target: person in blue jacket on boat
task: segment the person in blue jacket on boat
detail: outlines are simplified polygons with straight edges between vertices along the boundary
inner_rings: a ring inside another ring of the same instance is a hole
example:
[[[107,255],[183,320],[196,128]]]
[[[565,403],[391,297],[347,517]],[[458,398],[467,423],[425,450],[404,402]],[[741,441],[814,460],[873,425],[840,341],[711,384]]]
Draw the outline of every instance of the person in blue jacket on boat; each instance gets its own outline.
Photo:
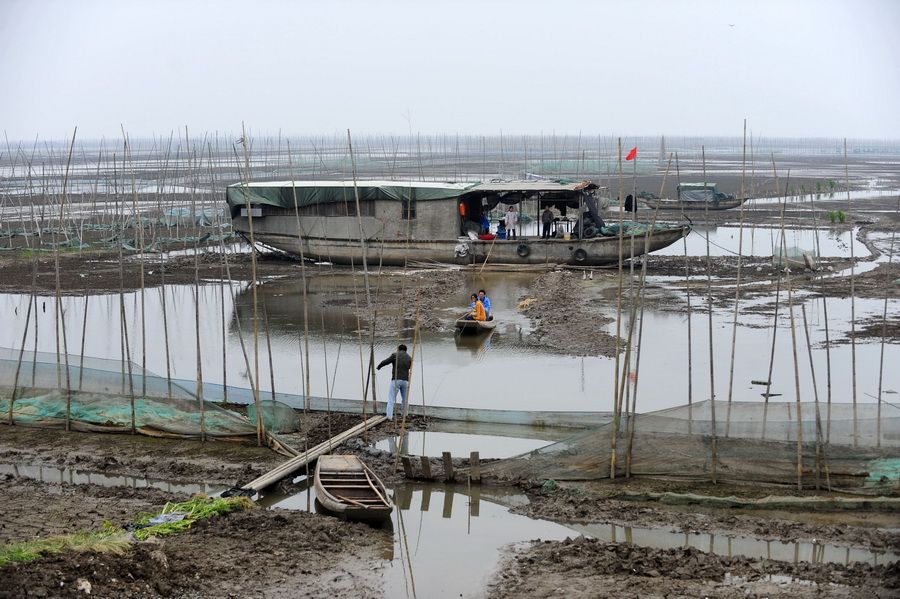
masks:
[[[482,213],[480,221],[481,228],[482,230],[482,234],[490,234],[490,222],[486,214]]]
[[[487,316],[487,320],[491,320],[493,319],[491,302],[484,289],[480,289],[478,292],[478,298],[482,303],[484,307]]]

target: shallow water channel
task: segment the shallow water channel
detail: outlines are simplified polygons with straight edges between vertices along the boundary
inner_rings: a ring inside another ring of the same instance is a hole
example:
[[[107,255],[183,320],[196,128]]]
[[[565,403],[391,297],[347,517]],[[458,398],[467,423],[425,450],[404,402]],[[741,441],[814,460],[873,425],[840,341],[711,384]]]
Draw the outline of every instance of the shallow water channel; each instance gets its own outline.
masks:
[[[615,365],[614,358],[568,355],[535,346],[530,323],[515,306],[523,298],[541,292],[530,288],[536,273],[488,273],[480,277],[472,276],[456,294],[443,298],[433,313],[445,329],[420,333],[410,399],[416,404],[514,410],[610,411]],[[354,294],[362,294],[362,275],[336,270],[333,275],[312,277],[308,285],[310,334],[311,395],[353,399],[362,397],[367,352],[361,348],[357,317],[353,311]],[[645,412],[688,403],[688,320],[685,297],[678,278],[656,277],[648,287],[642,339],[638,411]],[[167,370],[163,330],[162,296],[166,299],[170,358],[168,368],[173,379],[192,381],[197,377],[194,287],[172,285],[124,295],[132,361],[165,378]],[[198,305],[202,372],[206,387],[224,383],[247,388],[253,367],[252,304],[245,283],[234,287],[235,298],[213,283],[200,286]],[[300,394],[303,389],[300,374],[304,311],[298,269],[286,266],[287,277],[260,285],[259,296],[268,316],[275,387],[280,392]],[[83,339],[84,355],[120,361],[122,353],[119,294],[100,294],[87,297],[62,297],[70,354],[78,354]],[[750,381],[767,379],[772,338],[772,317],[750,309],[768,299],[745,301],[738,322],[733,395],[734,401],[761,401],[762,390]],[[454,336],[452,324],[469,290],[488,288],[499,324],[492,334],[471,338]],[[733,315],[730,306],[713,310],[713,352],[717,399],[727,399]],[[692,317],[692,400],[709,398],[709,340],[705,314],[698,311]],[[771,390],[793,400],[794,377],[789,313],[780,310]],[[857,401],[871,402],[878,392],[881,340],[861,338],[856,345]],[[0,294],[0,308],[6,326],[0,327],[0,346],[19,351],[29,299],[28,294]],[[826,398],[827,363],[822,300],[805,301],[820,398]],[[853,398],[850,344],[831,347],[831,397],[838,402],[849,402]],[[598,276],[590,280],[575,279],[605,316],[615,317],[615,277]],[[37,350],[56,355],[53,296],[40,296],[37,308],[38,331]],[[850,299],[827,299],[831,340],[843,338],[850,330]],[[798,331],[801,392],[805,400],[812,399],[812,381],[801,327]],[[856,322],[881,320],[884,300],[856,299]],[[378,361],[391,354],[399,338],[410,344],[412,323],[394,336],[376,338],[375,356]],[[260,388],[271,390],[268,350],[263,326],[260,322]],[[886,368],[882,385],[887,394],[900,390],[900,369]],[[248,372],[241,349],[235,312],[240,314],[251,367]],[[885,346],[884,364],[900,363],[900,345]],[[389,383],[389,371],[383,368],[376,376],[377,391],[382,397]],[[403,276],[380,277],[385,294],[402,284]],[[34,349],[34,318],[26,335],[25,350]],[[141,332],[141,303],[145,305],[146,335]],[[888,314],[897,314],[898,300],[889,301]],[[604,330],[614,334],[617,326],[613,323]],[[81,326],[87,309],[86,330]]]
[[[693,547],[703,551],[728,556],[743,556],[792,562],[837,563],[865,562],[873,565],[891,563],[899,558],[894,553],[816,543],[767,541],[747,536],[684,533],[668,529],[609,524],[588,524],[562,523],[530,518],[511,512],[509,508],[528,504],[528,497],[517,488],[457,484],[418,483],[397,485],[390,489],[396,506],[392,517],[393,543],[382,548],[385,595],[391,597],[404,596],[411,569],[417,594],[432,597],[473,597],[482,595],[485,584],[497,570],[503,549],[509,545],[536,539],[557,540],[583,535],[611,542],[626,542],[653,548]],[[276,492],[261,499],[260,504],[279,509],[318,510],[313,492],[307,490],[287,497]]]

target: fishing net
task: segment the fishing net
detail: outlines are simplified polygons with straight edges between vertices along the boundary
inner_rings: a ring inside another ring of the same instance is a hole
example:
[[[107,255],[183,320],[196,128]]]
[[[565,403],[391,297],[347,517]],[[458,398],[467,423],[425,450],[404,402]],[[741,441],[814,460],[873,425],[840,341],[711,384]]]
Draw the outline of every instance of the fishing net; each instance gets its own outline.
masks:
[[[284,403],[273,400],[260,400],[260,411],[264,425],[266,430],[275,433],[292,433],[300,430],[300,420],[296,411],[290,406]],[[252,422],[256,422],[256,406],[252,403],[247,406],[248,419]]]
[[[728,415],[728,406],[718,403],[716,417],[716,474],[719,481],[797,484],[798,452],[797,436],[801,437],[799,461],[803,483],[807,486],[830,484],[832,488],[857,489],[881,492],[900,485],[900,409],[888,404],[879,420],[876,404],[819,404],[811,403],[800,403],[800,427],[797,418],[797,404],[786,402],[733,402]],[[709,401],[621,419],[616,436],[616,476],[623,476],[628,465],[632,475],[700,480],[711,480],[713,460],[713,423]],[[499,461],[484,467],[485,473],[506,480],[590,480],[610,478],[612,424],[607,424],[521,456]],[[632,448],[630,465],[627,451],[630,441]]]
[[[818,257],[815,251],[801,248],[794,246],[788,246],[786,249],[779,245],[773,250],[773,265],[777,267],[785,266],[796,269],[802,269],[817,270],[818,266]]]
[[[192,437],[236,437],[256,435],[255,420],[223,408],[212,401],[197,399],[195,381],[169,380],[142,369],[137,365],[119,361],[68,355],[68,369],[63,355],[58,363],[56,354],[22,352],[0,348],[0,422],[8,424],[11,416],[13,424],[29,426],[63,428],[68,418],[72,430],[101,432],[135,432],[155,436]],[[264,423],[268,416],[273,423],[287,423],[282,404],[263,411]]]

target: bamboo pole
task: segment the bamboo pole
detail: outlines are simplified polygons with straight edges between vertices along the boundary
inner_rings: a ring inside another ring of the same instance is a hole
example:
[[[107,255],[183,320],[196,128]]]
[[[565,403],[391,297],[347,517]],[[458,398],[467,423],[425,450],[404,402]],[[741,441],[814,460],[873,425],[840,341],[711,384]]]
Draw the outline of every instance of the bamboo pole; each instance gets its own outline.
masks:
[[[687,317],[687,389],[688,411],[688,434],[693,434],[692,401],[692,321],[691,286],[691,272],[687,246],[687,235],[682,238],[684,254],[685,281]],[[677,151],[675,155],[676,172],[678,184],[680,186],[680,169]],[[686,219],[683,206],[680,208],[682,219]]]
[[[304,413],[303,424],[304,450],[309,451],[308,431],[309,427],[308,409],[311,391],[309,357],[309,332],[308,293],[306,266],[306,261],[304,253],[303,235],[299,213],[299,208],[296,190],[290,140],[288,139],[286,143],[288,155],[289,170],[297,229],[297,234],[300,260],[303,309],[303,329],[302,346],[298,348],[299,353],[304,396],[303,413]],[[310,475],[308,462],[305,473],[308,480]],[[307,509],[310,509],[310,496],[307,492]],[[302,340],[298,338],[298,342]]]
[[[59,242],[57,237],[54,254],[55,280],[55,318],[56,338],[57,370],[59,374],[60,340],[60,326],[62,326],[62,334],[65,347],[65,320],[61,302],[59,252]],[[59,228],[64,230],[64,212],[67,196],[67,188],[69,173],[77,130],[75,126],[69,148],[59,209]],[[66,408],[65,429],[68,433],[71,429],[71,393],[70,376],[68,360],[68,354],[64,346],[64,356],[66,375]],[[58,373],[58,385],[60,384]]]
[[[617,456],[617,440],[620,414],[621,410],[621,400],[619,393],[620,348],[622,319],[621,309],[622,305],[623,279],[623,261],[624,235],[623,231],[624,215],[624,204],[622,197],[624,190],[624,185],[622,169],[622,145],[621,138],[618,138],[618,168],[620,193],[619,194],[619,232],[618,255],[618,281],[616,310],[617,316],[617,325],[615,343],[614,400],[611,431],[610,447],[610,479],[615,479]]]
[[[132,206],[134,223],[136,228],[135,235],[135,243],[139,260],[140,297],[141,339],[141,349],[142,361],[141,365],[142,397],[146,397],[146,327],[145,304],[144,253],[144,228],[138,208],[136,182],[133,158],[130,141],[122,125],[122,133],[125,140],[125,150],[131,169]]]
[[[857,386],[856,347],[855,304],[855,260],[854,249],[855,237],[853,231],[852,206],[849,179],[849,168],[847,154],[847,141],[844,137],[844,149],[845,175],[848,209],[847,220],[851,223],[850,232],[850,292],[851,314],[851,333],[850,337],[851,349],[852,391],[853,417],[853,447],[858,447]]]
[[[708,205],[708,201],[704,203],[705,220],[707,229],[706,242],[707,297],[708,326],[709,344],[708,342],[709,354],[710,396],[711,430],[711,480],[713,484],[717,484],[717,463],[718,459],[717,444],[717,427],[715,407],[714,353],[713,340],[713,304],[711,278],[711,264],[710,251]],[[704,187],[708,185],[707,180],[705,157],[705,147],[701,147]]]
[[[730,428],[733,393],[734,371],[736,348],[737,327],[739,310],[742,268],[742,253],[744,218],[744,202],[742,201],[740,208],[738,258],[732,330],[732,338],[730,364],[729,371],[728,400],[725,435],[727,439],[730,434]],[[743,130],[743,146],[740,196],[743,201],[745,197],[744,175],[746,168],[746,138],[747,132],[746,119],[744,119]]]
[[[830,340],[828,319],[827,300],[824,290],[824,285],[822,285],[823,321],[824,325],[825,337],[826,375],[827,403],[827,409],[826,426],[824,436],[824,443],[826,447],[830,441],[831,407],[832,392],[831,385],[831,371]],[[819,235],[819,226],[818,215],[812,193],[810,195],[810,204],[813,215],[814,224],[816,232],[815,238],[817,255],[821,260],[821,249]],[[820,276],[819,280],[822,284],[824,279]]]
[[[626,455],[626,478],[630,478],[633,455],[634,433],[636,425],[636,407],[638,390],[642,335],[644,319],[644,295],[646,288],[646,277],[649,248],[651,234],[656,225],[660,205],[658,201],[653,216],[650,226],[644,236],[644,248],[639,286],[640,324],[638,331],[637,350],[635,369],[635,379],[632,397],[631,417],[628,424],[628,443]],[[662,197],[672,160],[670,156],[661,184],[660,198]]]
[[[788,261],[785,231],[785,211],[783,207],[781,214],[781,233],[782,259],[788,298],[788,309],[790,322],[795,385],[795,395],[797,426],[796,452],[797,466],[797,489],[802,491],[802,466],[803,462],[802,449],[803,436],[802,431],[802,416],[799,369],[799,362],[797,353],[796,332],[793,303],[791,270]],[[776,189],[778,188],[778,179],[773,158],[773,170]],[[789,189],[788,185],[790,174],[789,170],[785,187],[785,197],[787,197]]]
[[[398,450],[395,455],[394,469],[395,473],[398,469],[401,450],[406,432],[406,423],[408,414],[414,370],[411,365],[410,369],[407,392],[407,400],[402,407],[402,412],[401,425],[398,437]],[[416,353],[418,342],[418,338],[420,323],[420,288],[417,282],[416,291],[416,316],[413,334],[412,347],[411,362],[415,364]]]
[[[37,312],[36,307],[37,299],[32,291],[29,300],[25,322],[16,369],[12,391],[10,398],[8,410],[8,425],[14,425],[13,412],[13,406],[16,396],[19,378],[24,352],[32,310],[34,307],[35,319],[37,319]],[[33,291],[36,284],[37,269],[34,260],[34,253],[32,252],[33,258],[32,289]]]
[[[764,397],[764,401],[763,418],[761,434],[762,439],[766,439],[767,420],[767,416],[774,363],[774,359],[778,326],[778,317],[783,267],[776,266],[776,290],[773,322],[772,339],[768,373],[766,381],[766,389]],[[786,198],[781,200],[781,213],[784,214]],[[774,153],[772,156],[773,170],[774,172]],[[777,192],[777,183],[776,185],[776,194]]]
[[[821,475],[824,469],[826,481],[826,488],[830,490],[830,482],[827,469],[825,462],[823,443],[823,432],[821,420],[819,396],[817,386],[817,382],[814,365],[812,347],[810,340],[805,304],[801,304],[804,331],[810,367],[815,406],[816,446],[816,460],[815,479],[816,489],[820,489],[820,481]]]
[[[78,390],[81,391],[82,387],[84,368],[85,347],[86,335],[86,330],[89,299],[90,295],[86,294],[84,297],[84,309],[81,342],[80,354],[79,377]]]
[[[259,377],[259,343],[258,308],[257,261],[257,251],[253,223],[253,216],[249,193],[247,189],[250,175],[249,144],[244,124],[242,123],[242,141],[245,162],[243,182],[242,187],[247,215],[251,249],[251,288],[253,307],[254,372],[254,378],[257,382],[257,386],[254,390],[254,402],[257,412],[256,424],[258,445],[262,446],[264,441],[264,428],[261,415],[258,385]]]
[[[885,346],[887,334],[887,315],[888,301],[890,293],[889,289],[890,283],[890,268],[893,259],[896,230],[891,233],[891,240],[889,250],[889,256],[885,273],[885,296],[882,320],[882,337],[880,347],[879,370],[877,399],[876,442],[876,447],[881,448],[882,414],[882,400],[883,382],[884,360]],[[900,200],[898,200],[898,212],[900,212]]]

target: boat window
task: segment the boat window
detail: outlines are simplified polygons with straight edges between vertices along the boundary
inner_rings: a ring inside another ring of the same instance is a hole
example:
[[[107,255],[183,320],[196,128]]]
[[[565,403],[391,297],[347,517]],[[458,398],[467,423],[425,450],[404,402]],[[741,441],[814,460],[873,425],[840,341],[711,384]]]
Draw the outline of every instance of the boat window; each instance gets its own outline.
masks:
[[[407,220],[416,219],[416,189],[410,189],[410,196],[403,195],[401,198],[401,205],[402,219]]]

